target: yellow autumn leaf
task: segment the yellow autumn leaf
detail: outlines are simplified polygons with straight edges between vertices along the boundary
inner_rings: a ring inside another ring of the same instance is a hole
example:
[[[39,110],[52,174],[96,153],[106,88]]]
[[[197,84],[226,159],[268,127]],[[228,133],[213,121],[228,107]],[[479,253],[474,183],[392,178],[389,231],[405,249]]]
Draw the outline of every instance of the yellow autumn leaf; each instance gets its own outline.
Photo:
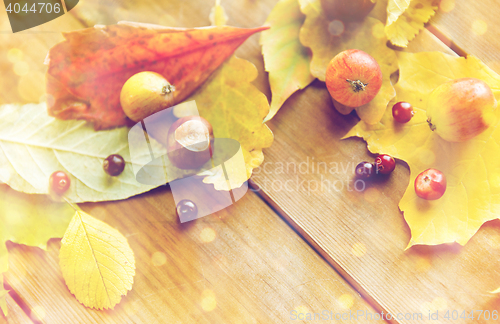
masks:
[[[217,176],[210,176],[210,170],[203,173],[206,177],[203,182],[214,184],[217,190],[238,189],[244,182],[250,178],[253,169],[262,164],[264,157],[261,149],[271,146],[273,139],[273,135],[271,131],[262,121],[269,111],[269,106],[266,96],[250,83],[259,75],[256,67],[250,62],[233,56],[218,69],[189,100],[195,100],[199,111],[200,116],[208,120],[213,125],[214,138],[228,138],[236,140],[240,143],[246,166],[246,174],[233,174],[229,176],[233,179],[239,179],[239,181],[231,183],[231,188],[227,187],[225,176],[220,173],[216,173]]]
[[[438,8],[438,1],[434,0],[389,0],[387,8],[387,20],[385,30],[387,37],[395,46],[406,47],[411,40],[423,29],[425,25],[435,13]]]
[[[448,80],[466,77],[478,78],[486,82],[492,89],[497,100],[500,100],[500,76],[475,57],[460,58],[437,52],[411,54],[399,52],[398,56],[400,67],[400,79],[396,86],[397,96],[393,102],[404,101],[411,102],[417,112],[408,124],[399,124],[395,122],[389,109],[378,125],[369,125],[360,121],[345,137],[362,136],[367,142],[369,150],[374,153],[387,153],[408,163],[411,172],[409,185],[399,205],[411,230],[411,239],[407,248],[417,244],[434,245],[455,242],[465,245],[483,223],[497,218],[500,213],[500,165],[497,160],[500,155],[500,128],[498,123],[468,142],[456,143],[447,142],[431,131],[426,121],[426,107],[428,95],[437,87]],[[415,195],[414,180],[418,174],[428,168],[435,168],[443,172],[447,178],[447,190],[442,198],[432,201],[423,200]],[[496,114],[500,121],[500,109],[496,108]]]
[[[215,5],[212,9],[209,18],[212,25],[213,26],[222,26],[226,25],[228,18],[228,17],[224,9],[220,4],[220,0],[216,0],[216,4]]]
[[[135,262],[134,255],[125,237],[115,229],[81,211],[77,211],[71,221],[63,238],[59,256],[63,278],[72,294],[85,306],[98,309],[112,309],[121,299],[121,295],[126,295],[127,291],[131,290],[135,273]]]
[[[8,315],[8,310],[6,302],[6,298],[8,294],[8,291],[4,289],[3,282],[3,276],[4,275],[0,274],[0,309],[3,313],[5,317],[6,316]]]
[[[303,45],[310,48],[312,52],[311,74],[324,82],[327,67],[332,58],[339,53],[348,49],[359,49],[371,55],[380,65],[383,76],[383,84],[378,94],[371,102],[356,109],[359,117],[367,123],[374,124],[380,121],[389,102],[396,94],[390,80],[390,75],[398,70],[396,53],[386,46],[387,39],[383,31],[384,27],[383,23],[374,18],[368,17],[361,23],[349,23],[344,26],[332,26],[324,14],[319,0],[299,0],[302,12],[307,16],[300,32],[300,39]],[[336,103],[337,110],[344,114],[350,113],[353,108],[341,107]]]
[[[266,117],[264,121],[270,120],[277,112],[288,98],[295,92],[306,87],[315,79],[310,72],[310,64],[311,56],[309,50],[300,43],[299,36],[299,31],[305,19],[305,17],[300,10],[298,0],[281,0],[276,4],[265,22],[272,28],[261,33],[260,42],[264,59],[266,72],[269,72],[269,81],[272,94],[272,100],[269,113]]]

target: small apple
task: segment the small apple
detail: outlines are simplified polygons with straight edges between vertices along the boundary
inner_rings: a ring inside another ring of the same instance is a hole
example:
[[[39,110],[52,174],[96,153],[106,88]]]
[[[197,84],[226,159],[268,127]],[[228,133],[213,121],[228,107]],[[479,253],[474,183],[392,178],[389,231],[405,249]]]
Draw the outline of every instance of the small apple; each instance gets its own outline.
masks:
[[[435,200],[441,198],[444,194],[446,190],[447,183],[445,175],[440,171],[432,168],[424,171],[417,176],[415,180],[414,185],[415,191],[418,197],[428,200]]]
[[[158,73],[149,71],[144,71],[134,75],[127,80],[123,86],[120,95],[120,102],[123,110],[127,117],[136,122],[140,121],[149,116],[157,112],[173,105],[173,94],[175,87],[168,82],[163,76]]]
[[[331,61],[327,67],[325,79],[326,85],[332,98],[341,104],[350,107],[358,107],[368,103],[377,95],[382,85],[382,73],[379,65],[373,57],[363,51],[355,49],[350,49],[337,54]]]
[[[322,7],[325,14],[329,20],[337,19],[345,22],[354,21],[358,21],[363,19],[369,14],[376,4],[376,0],[321,0]]]
[[[432,131],[436,132],[443,139],[450,142],[463,142],[471,139],[483,132],[497,120],[494,111],[497,105],[497,102],[490,87],[483,81],[475,78],[461,78],[444,83],[437,87],[430,95],[427,105],[427,120]]]
[[[169,159],[173,165],[180,169],[196,169],[204,165],[212,157],[212,148],[214,139],[212,125],[205,119],[198,116],[187,116],[177,120],[170,128],[167,135],[167,154]]]

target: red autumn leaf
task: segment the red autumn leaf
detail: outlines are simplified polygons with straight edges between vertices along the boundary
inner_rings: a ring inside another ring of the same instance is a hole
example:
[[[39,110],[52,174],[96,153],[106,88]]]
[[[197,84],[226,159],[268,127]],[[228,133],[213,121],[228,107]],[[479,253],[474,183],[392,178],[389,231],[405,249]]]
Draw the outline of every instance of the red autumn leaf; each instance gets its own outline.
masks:
[[[181,102],[195,90],[252,34],[267,29],[267,27],[247,29],[226,26],[189,29],[175,29],[153,25],[130,23],[121,23],[117,25],[99,26],[63,34],[66,40],[53,47],[49,53],[49,66],[47,76],[47,103],[49,114],[60,119],[83,119],[93,122],[96,129],[103,129],[126,125],[127,119],[120,105],[119,99],[121,88],[128,78],[141,71],[153,71],[161,74],[177,88],[174,94],[174,104]]]

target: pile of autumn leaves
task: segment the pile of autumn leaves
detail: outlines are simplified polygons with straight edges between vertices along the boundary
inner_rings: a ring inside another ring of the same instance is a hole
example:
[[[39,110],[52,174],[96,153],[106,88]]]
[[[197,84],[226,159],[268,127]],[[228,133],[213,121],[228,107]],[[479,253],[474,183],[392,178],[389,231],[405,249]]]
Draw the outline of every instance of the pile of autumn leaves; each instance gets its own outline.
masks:
[[[261,42],[266,69],[269,73],[272,96],[270,108],[266,98],[250,83],[258,74],[252,63],[231,56],[232,52],[252,33],[236,39],[228,59],[215,71],[206,74],[205,83],[196,85],[200,89],[180,89],[183,99],[196,101],[201,114],[212,123],[216,137],[229,137],[241,142],[247,168],[247,180],[263,160],[262,149],[270,146],[273,140],[272,132],[261,122],[271,119],[294,92],[308,86],[314,79],[325,80],[326,67],[332,58],[341,51],[354,48],[362,50],[376,59],[383,73],[383,86],[373,101],[355,109],[361,120],[345,137],[358,136],[365,139],[371,152],[389,154],[408,163],[411,173],[410,184],[399,205],[411,229],[412,237],[408,247],[418,244],[466,243],[484,222],[498,217],[500,210],[500,168],[493,162],[500,154],[500,133],[495,126],[471,141],[463,143],[447,143],[431,132],[426,122],[425,106],[428,95],[440,84],[461,77],[474,77],[485,81],[494,91],[496,98],[500,101],[500,77],[475,57],[459,58],[436,52],[413,54],[395,51],[386,46],[388,40],[399,46],[406,46],[438,9],[430,0],[390,0],[386,9],[378,5],[370,16],[360,22],[333,26],[324,13],[319,0],[280,0],[266,22],[272,28],[262,33]],[[150,190],[151,186],[135,185],[126,139],[127,127],[96,132],[84,121],[60,121],[47,116],[45,105],[0,106],[0,112],[4,118],[0,120],[0,138],[9,138],[9,152],[0,150],[0,158],[16,153],[15,159],[32,165],[33,173],[28,176],[18,173],[13,166],[0,166],[0,179],[19,192],[6,188],[2,194],[10,199],[0,200],[0,210],[11,217],[14,210],[23,215],[29,215],[28,227],[0,229],[1,243],[9,239],[15,242],[43,247],[48,238],[64,236],[61,252],[61,266],[67,285],[80,302],[95,309],[112,308],[132,286],[135,267],[133,253],[122,235],[107,225],[80,211],[75,212],[70,206],[57,206],[38,195],[28,207],[20,192],[46,194],[47,178],[36,161],[26,159],[19,147],[28,142],[37,150],[39,161],[58,161],[54,167],[71,169],[72,182],[78,184],[79,192],[69,190],[67,198],[73,202],[123,199]],[[93,273],[84,273],[78,261],[89,257],[72,253],[74,246],[89,238],[80,230],[87,224],[96,229],[96,238],[103,233],[117,242],[116,251],[106,250],[108,259],[118,265],[110,280],[123,283],[120,287],[100,289],[108,294],[97,293],[99,280],[91,279]],[[71,87],[73,70],[54,71],[57,79],[50,80],[56,106],[71,109],[58,117],[68,119],[80,117],[96,121],[100,111],[93,111],[91,116],[77,115],[88,112]],[[423,202],[415,195],[412,185],[417,174],[430,166],[447,173],[448,183],[447,195],[440,200]],[[98,170],[107,155],[121,153],[127,162],[126,170],[115,182],[105,183],[99,175],[89,175],[87,167]],[[412,103],[416,113],[410,122],[396,127],[389,107],[400,100]],[[43,122],[46,132],[28,135],[24,138],[14,137],[9,131],[16,127],[31,128]],[[125,121],[120,110],[110,111],[115,117],[100,127],[124,125]],[[222,7],[215,6],[212,17],[215,26],[226,24]],[[0,244],[0,273],[7,270],[7,253],[4,244]],[[108,143],[110,147],[122,147],[120,152],[102,152],[96,158],[95,151],[100,149],[100,143]],[[108,27],[107,31],[117,28],[140,33],[152,33],[136,26]],[[93,289],[78,290],[84,280],[95,280]],[[77,150],[64,146],[71,142],[71,137],[83,144]],[[52,220],[46,228],[40,229],[37,220],[41,217]],[[80,78],[85,84],[82,88],[92,92],[96,83]],[[47,145],[47,135],[55,133],[64,135]],[[204,181],[215,184],[222,180],[216,175],[210,175]],[[0,278],[0,306],[6,311],[3,291]],[[399,70],[399,81],[394,85],[390,76]],[[67,34],[71,42],[85,36]],[[241,102],[240,93],[247,93],[247,100]],[[387,11],[386,24],[376,17],[384,16]],[[106,99],[95,97],[95,106]],[[187,62],[198,63],[197,57],[193,56]],[[222,86],[227,90],[223,96],[218,91]],[[163,148],[158,144],[158,154],[164,154]],[[478,183],[489,184],[478,188]],[[58,60],[55,54],[50,60]],[[100,35],[107,34],[93,30]]]
[[[406,46],[415,36],[437,9],[436,4],[431,1],[406,1],[390,0],[387,8],[380,8],[380,1],[370,15],[361,22],[332,25],[323,10],[320,0],[281,0],[269,16],[268,23],[273,27],[262,34],[261,44],[273,94],[271,109],[268,119],[274,115],[288,97],[299,89],[304,88],[316,78],[324,82],[328,63],[336,54],[348,49],[360,49],[375,58],[381,67],[383,78],[383,85],[377,96],[369,103],[355,109],[361,120],[344,138],[356,136],[366,139],[370,152],[377,154],[387,154],[405,161],[410,167],[411,175],[408,187],[399,205],[411,230],[411,238],[408,247],[418,244],[434,245],[455,242],[466,244],[484,222],[497,218],[500,211],[500,167],[494,162],[500,153],[500,132],[495,125],[474,139],[461,143],[447,142],[431,131],[426,121],[426,107],[429,94],[440,85],[450,80],[467,77],[481,79],[489,85],[498,101],[500,97],[500,77],[476,57],[459,58],[439,52],[431,52],[414,54],[393,50],[387,46],[388,41],[401,47]],[[428,168],[435,168],[446,174],[448,183],[446,196],[434,201],[425,201],[417,197],[413,186],[416,176]],[[408,124],[395,124],[390,107],[401,100],[413,104],[416,114]],[[391,82],[391,75],[399,69],[399,80]],[[383,9],[387,12],[386,24],[376,18],[384,15]],[[353,109],[345,110],[336,106],[342,114],[349,114]]]

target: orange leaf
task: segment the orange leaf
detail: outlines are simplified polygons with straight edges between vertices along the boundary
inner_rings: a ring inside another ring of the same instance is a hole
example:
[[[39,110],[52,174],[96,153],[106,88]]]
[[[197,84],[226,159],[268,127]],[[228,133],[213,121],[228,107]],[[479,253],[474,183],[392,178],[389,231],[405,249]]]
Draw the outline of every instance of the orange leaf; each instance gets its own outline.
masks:
[[[118,25],[98,26],[64,34],[65,41],[54,46],[49,53],[49,67],[47,75],[47,104],[50,115],[62,119],[83,119],[93,122],[96,129],[102,129],[126,125],[127,119],[121,108],[119,100],[121,88],[128,78],[141,71],[153,71],[161,74],[177,88],[174,94],[174,104],[181,102],[203,83],[249,36],[269,27],[246,29],[225,26],[190,29],[176,29],[153,25],[133,23],[119,23]]]

